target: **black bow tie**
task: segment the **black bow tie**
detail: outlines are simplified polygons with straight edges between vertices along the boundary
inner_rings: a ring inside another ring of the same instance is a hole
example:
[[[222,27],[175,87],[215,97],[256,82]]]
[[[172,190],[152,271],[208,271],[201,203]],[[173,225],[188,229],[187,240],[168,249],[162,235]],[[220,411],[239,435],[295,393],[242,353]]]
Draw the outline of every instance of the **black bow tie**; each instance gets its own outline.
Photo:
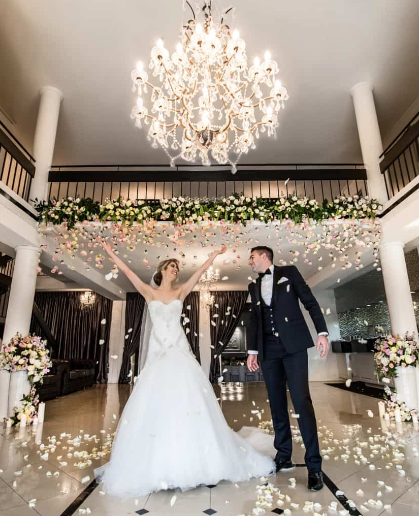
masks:
[[[266,275],[271,275],[271,271],[272,270],[268,269],[266,271],[262,273],[258,273],[260,279],[261,279]]]

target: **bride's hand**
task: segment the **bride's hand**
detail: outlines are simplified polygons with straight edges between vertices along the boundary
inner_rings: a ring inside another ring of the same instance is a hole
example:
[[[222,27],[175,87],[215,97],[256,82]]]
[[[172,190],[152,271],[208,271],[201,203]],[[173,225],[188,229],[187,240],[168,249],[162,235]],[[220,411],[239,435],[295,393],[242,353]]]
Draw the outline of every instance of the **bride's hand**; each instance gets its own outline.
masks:
[[[214,254],[218,255],[220,254],[224,254],[226,252],[227,248],[225,245],[220,248],[220,249],[215,251]]]
[[[97,239],[99,243],[105,251],[109,253],[113,251],[112,250],[110,243],[109,245],[109,242],[103,241],[99,236]]]

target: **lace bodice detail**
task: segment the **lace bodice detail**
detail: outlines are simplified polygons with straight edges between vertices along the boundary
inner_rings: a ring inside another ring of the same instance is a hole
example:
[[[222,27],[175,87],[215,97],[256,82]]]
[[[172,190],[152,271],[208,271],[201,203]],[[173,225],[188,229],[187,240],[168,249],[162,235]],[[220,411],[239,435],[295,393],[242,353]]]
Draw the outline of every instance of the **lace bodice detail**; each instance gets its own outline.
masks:
[[[177,348],[182,351],[192,355],[189,343],[187,339],[180,320],[183,304],[181,300],[174,300],[167,304],[157,300],[152,300],[148,306],[150,315],[152,322],[152,327],[147,358],[147,362],[162,356],[171,348]]]

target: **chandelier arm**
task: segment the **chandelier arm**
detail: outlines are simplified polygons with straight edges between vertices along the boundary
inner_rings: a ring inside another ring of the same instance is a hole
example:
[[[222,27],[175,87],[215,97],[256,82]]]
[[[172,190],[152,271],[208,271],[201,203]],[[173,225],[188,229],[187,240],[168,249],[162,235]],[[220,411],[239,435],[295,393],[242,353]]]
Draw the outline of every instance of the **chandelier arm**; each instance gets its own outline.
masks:
[[[162,91],[161,88],[157,87],[148,81],[146,81],[142,83],[148,86],[152,89],[158,93]],[[177,96],[174,98],[166,97],[166,95],[164,95],[164,96],[168,102],[173,102],[177,101],[181,99],[182,98]],[[174,108],[169,108],[172,110],[180,113],[181,111],[182,110],[177,110]]]
[[[166,99],[171,102],[175,101],[180,100],[181,97],[177,95],[173,88],[172,84],[170,79],[175,77],[173,73],[169,70],[168,71],[164,63],[162,63],[162,65],[164,68],[169,84],[175,97],[174,99],[170,98]]]
[[[188,0],[185,0],[189,7],[192,13],[194,20],[196,19],[195,13],[194,10]]]
[[[220,79],[221,80],[222,80],[225,73],[227,69],[227,67],[231,60],[233,59],[234,55],[234,53],[228,60],[224,67],[223,73]],[[227,47],[227,45],[224,45],[222,53],[223,52],[224,54]]]
[[[152,120],[153,122],[157,122],[159,125],[164,126],[167,128],[178,126],[180,124],[178,124],[174,122],[169,124],[165,124],[163,123],[155,117],[151,115],[146,114],[142,116],[144,117],[142,118],[148,118]]]
[[[226,16],[230,11],[234,9],[234,7],[230,7],[227,11],[224,12],[224,16]],[[222,17],[221,20],[221,24],[223,24],[224,17]]]

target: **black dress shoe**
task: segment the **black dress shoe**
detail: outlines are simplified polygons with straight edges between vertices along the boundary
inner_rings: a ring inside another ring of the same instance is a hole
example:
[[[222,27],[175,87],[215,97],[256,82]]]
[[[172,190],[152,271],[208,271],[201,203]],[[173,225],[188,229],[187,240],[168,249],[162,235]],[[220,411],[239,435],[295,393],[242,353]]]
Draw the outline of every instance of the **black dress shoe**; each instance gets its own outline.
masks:
[[[320,472],[309,471],[308,476],[308,489],[311,491],[319,491],[323,488],[324,484],[323,479],[323,474],[324,473]]]
[[[279,460],[280,461],[275,461],[276,465],[276,471],[277,473],[281,471],[287,471],[293,469],[295,466],[292,461],[292,460],[283,461]]]

